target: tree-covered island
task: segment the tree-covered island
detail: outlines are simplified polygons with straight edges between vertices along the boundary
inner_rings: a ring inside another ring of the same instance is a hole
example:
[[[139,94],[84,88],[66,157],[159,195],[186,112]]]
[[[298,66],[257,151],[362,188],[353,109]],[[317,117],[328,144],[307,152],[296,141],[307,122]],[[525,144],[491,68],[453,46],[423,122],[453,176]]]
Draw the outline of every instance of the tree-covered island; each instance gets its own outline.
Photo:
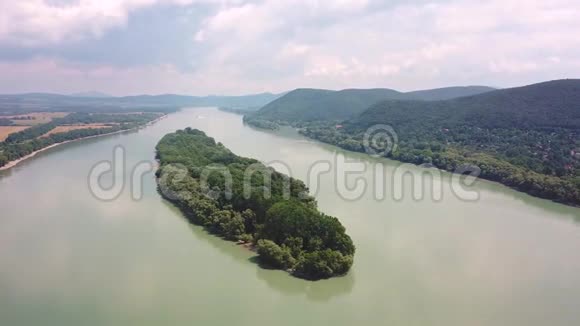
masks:
[[[293,276],[313,280],[323,279],[346,274],[352,266],[355,249],[352,241],[338,219],[319,212],[314,198],[308,195],[308,190],[304,183],[273,170],[255,160],[235,155],[222,144],[209,137],[201,131],[188,128],[165,136],[157,145],[157,157],[160,164],[157,174],[160,194],[180,208],[191,222],[203,226],[210,232],[231,241],[239,241],[253,244],[257,251],[260,262],[268,266],[289,271]]]

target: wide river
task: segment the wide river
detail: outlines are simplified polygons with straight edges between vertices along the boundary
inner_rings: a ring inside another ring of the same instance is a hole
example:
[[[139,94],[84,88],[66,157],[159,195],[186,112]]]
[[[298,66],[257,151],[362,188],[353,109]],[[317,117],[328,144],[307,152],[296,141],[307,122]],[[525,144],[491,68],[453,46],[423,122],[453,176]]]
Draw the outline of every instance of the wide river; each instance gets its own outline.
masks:
[[[400,200],[388,192],[379,200],[371,188],[356,200],[346,199],[337,173],[323,173],[314,188],[321,211],[339,217],[356,244],[355,264],[348,276],[313,283],[290,277],[285,272],[260,269],[252,260],[253,252],[207,234],[202,228],[190,226],[177,210],[158,196],[152,173],[144,176],[143,199],[134,200],[129,182],[119,198],[109,202],[94,198],[87,183],[90,168],[101,161],[112,160],[115,145],[126,148],[125,177],[130,182],[133,167],[143,161],[153,161],[155,145],[164,134],[189,126],[203,130],[238,154],[268,162],[276,160],[286,163],[293,176],[304,180],[313,163],[334,162],[337,154],[368,167],[361,175],[371,182],[375,177],[372,167],[380,163],[386,179],[400,163],[346,152],[302,138],[292,131],[264,132],[244,126],[240,116],[208,108],[182,110],[147,128],[135,132],[92,139],[63,145],[45,152],[0,175],[0,326],[42,325],[164,325],[406,325],[470,325],[553,325],[580,325],[580,210],[532,197],[483,180],[470,189],[479,192],[479,201],[460,200],[452,191],[447,173],[434,182],[443,186],[443,200],[437,201],[428,195],[418,201],[405,191]]]

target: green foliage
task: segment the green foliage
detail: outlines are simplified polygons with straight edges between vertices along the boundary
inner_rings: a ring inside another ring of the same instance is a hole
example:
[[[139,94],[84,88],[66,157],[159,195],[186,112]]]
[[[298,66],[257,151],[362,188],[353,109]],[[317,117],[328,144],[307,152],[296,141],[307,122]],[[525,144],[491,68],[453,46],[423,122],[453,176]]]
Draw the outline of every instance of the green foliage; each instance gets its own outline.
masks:
[[[218,109],[221,111],[237,114],[242,115],[249,114],[255,112],[261,108],[259,107],[219,107]]]
[[[493,89],[486,87],[471,86],[473,87],[453,87],[431,90],[403,93],[389,89],[350,89],[339,91],[334,91],[315,89],[297,89],[266,105],[254,114],[248,113],[245,118],[246,122],[257,127],[267,129],[275,129],[276,124],[289,124],[294,125],[302,122],[325,121],[340,121],[360,114],[370,106],[384,100],[390,99],[407,100],[411,99],[420,100],[440,100],[483,93]]]
[[[310,278],[318,279],[319,278],[327,278],[333,275],[343,275],[349,270],[353,263],[352,256],[344,255],[341,252],[328,249],[317,251],[307,253],[302,256],[296,268],[296,273],[303,275],[306,275]]]
[[[315,251],[324,248],[339,251],[347,255],[353,255],[355,248],[350,239],[345,233],[345,229],[336,218],[322,214],[314,208],[298,202],[290,201],[283,201],[274,205],[268,210],[266,220],[259,236],[270,239],[277,243],[288,243],[294,250],[299,249],[310,251]],[[302,248],[295,248],[300,243],[302,244]],[[324,233],[319,231],[324,229]]]
[[[350,257],[341,261],[352,263],[355,247],[338,219],[322,214],[317,210],[315,201],[308,194],[308,190],[302,182],[279,173],[252,159],[237,156],[222,145],[200,131],[188,128],[165,136],[157,146],[157,156],[161,165],[157,173],[161,195],[176,204],[193,223],[205,226],[208,230],[229,240],[252,241],[256,243],[259,256],[263,262],[273,267],[289,270],[298,276],[311,279],[326,278],[346,273],[350,267],[340,263],[341,268],[332,268],[332,273],[319,273],[311,275],[308,268],[296,273],[297,264],[303,256],[320,251],[330,251],[333,257]],[[327,255],[314,256],[326,259]],[[202,182],[202,177],[207,178],[206,183]]]
[[[21,131],[11,134],[4,142],[0,143],[0,167],[11,161],[16,160],[33,152],[57,143],[93,136],[131,129],[145,124],[161,116],[157,113],[118,114],[97,114],[73,113],[63,118],[55,119],[48,123],[37,125]],[[41,137],[53,129],[60,125],[77,124],[89,124],[96,123],[110,124],[110,128],[91,128],[71,130],[67,132],[51,134],[45,137]]]
[[[578,128],[580,124],[580,80],[560,80],[516,88],[498,90],[474,96],[465,97],[443,101],[384,101],[373,106],[351,122],[353,125],[366,126],[379,122],[389,122],[401,129],[405,127],[430,126],[440,126],[446,128],[455,128],[463,126],[470,126],[489,129],[501,129],[517,127],[530,129],[551,128]]]
[[[433,89],[414,91],[406,93],[405,94],[404,100],[438,101],[451,99],[470,96],[486,93],[496,89],[490,87],[484,86],[457,86],[455,87],[448,87]]]
[[[88,113],[81,112],[77,113],[72,113],[63,118],[58,119],[59,124],[118,124],[141,125],[153,120],[161,116],[157,113],[124,113],[120,114],[110,113]]]
[[[233,240],[237,240],[241,239],[241,236],[245,234],[245,221],[238,212],[230,215],[230,218],[223,225],[224,233],[227,239]]]
[[[6,143],[13,143],[22,142],[28,140],[34,139],[43,135],[58,126],[58,123],[54,122],[49,122],[51,123],[42,124],[34,126],[18,132],[12,134],[8,136],[5,140]]]
[[[288,93],[288,94],[268,104],[254,114],[248,115],[246,121],[253,124],[257,121],[263,125],[265,120],[274,122],[283,121],[287,122],[302,121],[331,120],[338,120],[347,118],[362,111],[377,102],[401,94],[395,91],[386,89],[366,90],[347,90],[335,92],[335,91],[308,89],[299,89]]]
[[[264,120],[253,115],[249,114],[248,114],[244,116],[243,121],[249,125],[258,128],[268,130],[276,130],[280,128],[280,124],[279,123],[266,120]]]
[[[385,101],[373,106],[359,116],[343,123],[344,127],[337,130],[332,122],[320,122],[303,125],[301,132],[306,136],[350,150],[363,152],[363,136],[368,127],[378,124],[391,125],[397,132],[399,141],[397,150],[386,155],[400,161],[418,164],[427,163],[452,172],[462,165],[475,165],[481,169],[481,178],[496,181],[536,196],[580,206],[580,189],[577,182],[580,172],[580,158],[575,154],[580,152],[580,80],[561,80],[518,88],[495,91],[479,95],[444,101],[429,102],[419,101]]]
[[[270,240],[259,239],[256,247],[260,258],[263,262],[275,268],[284,269],[292,269],[296,263],[296,259],[292,255],[290,249],[284,246],[281,247],[274,242]],[[331,273],[330,275],[326,276],[327,278],[333,276]]]

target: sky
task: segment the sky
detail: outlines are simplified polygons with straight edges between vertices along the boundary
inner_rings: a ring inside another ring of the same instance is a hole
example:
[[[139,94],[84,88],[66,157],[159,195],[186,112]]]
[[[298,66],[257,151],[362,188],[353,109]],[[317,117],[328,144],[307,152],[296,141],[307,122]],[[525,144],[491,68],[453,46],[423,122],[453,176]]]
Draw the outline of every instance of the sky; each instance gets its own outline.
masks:
[[[354,88],[391,88],[404,91],[458,85],[516,86],[554,79],[580,77],[580,0],[445,0],[439,1],[313,0],[0,0],[0,93],[44,92],[65,93],[99,91],[114,95],[175,93],[197,95],[217,94],[234,95],[267,92],[281,92],[302,87],[335,89]]]

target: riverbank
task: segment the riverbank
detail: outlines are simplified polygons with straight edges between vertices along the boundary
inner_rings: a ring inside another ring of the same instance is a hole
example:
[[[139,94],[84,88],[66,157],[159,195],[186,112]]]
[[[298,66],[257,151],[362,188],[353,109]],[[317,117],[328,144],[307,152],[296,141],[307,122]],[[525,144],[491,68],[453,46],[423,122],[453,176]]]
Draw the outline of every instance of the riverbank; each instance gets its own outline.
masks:
[[[580,207],[580,194],[575,186],[571,182],[551,176],[540,174],[536,172],[525,170],[523,168],[514,166],[506,162],[497,160],[486,160],[478,161],[473,158],[467,158],[457,151],[456,156],[460,165],[480,167],[488,167],[481,169],[478,178],[504,186],[511,189],[531,196],[537,198],[548,200],[561,204],[573,207]],[[280,125],[273,122],[274,128],[255,123],[263,120],[249,120],[244,118],[244,123],[263,132],[271,132],[279,130],[283,127],[287,127],[292,129],[307,139],[347,151],[371,156],[363,150],[355,150],[341,146],[339,144],[315,137],[303,131],[305,129],[292,125]],[[433,168],[453,174],[457,173],[456,165],[450,169],[443,165],[434,162],[429,164],[429,168]],[[389,156],[384,158],[403,163],[412,164],[419,167],[423,165],[410,160],[406,160],[396,157]],[[526,178],[516,179],[520,175],[526,175]],[[472,153],[476,156],[482,153]]]
[[[578,192],[574,190],[572,185],[562,183],[560,187],[568,191],[562,191],[557,187],[550,191],[544,190],[544,192],[538,191],[534,186],[540,182],[537,180],[544,180],[552,176],[541,175],[537,173],[530,173],[536,179],[527,179],[521,182],[517,182],[512,177],[518,174],[515,172],[507,174],[504,176],[493,175],[485,170],[480,170],[480,174],[476,177],[482,180],[500,185],[513,190],[533,197],[551,201],[556,203],[573,207],[580,207],[580,201],[577,200]],[[418,167],[429,169],[434,168],[452,174],[460,174],[457,169],[448,169],[442,166],[435,164],[431,164],[426,167],[421,164],[392,157],[383,157],[383,158],[406,164],[412,164]],[[321,139],[315,138],[303,133],[297,128],[291,127],[301,135],[312,141],[331,146],[349,152],[365,155],[373,156],[365,152],[357,151],[340,146],[337,144],[325,141]],[[467,161],[462,164],[468,166],[473,166],[479,169],[481,165],[477,162]],[[558,193],[567,195],[568,197],[557,195]],[[574,193],[577,196],[574,198]]]
[[[107,136],[118,134],[126,132],[133,131],[148,127],[167,117],[169,114],[164,114],[158,118],[147,123],[141,126],[134,127],[134,128],[96,135],[89,136],[57,143],[48,146],[33,152],[16,160],[10,161],[6,164],[4,166],[0,167],[0,171],[8,170],[29,159],[37,155],[37,154],[55,147],[69,143],[98,137]]]

